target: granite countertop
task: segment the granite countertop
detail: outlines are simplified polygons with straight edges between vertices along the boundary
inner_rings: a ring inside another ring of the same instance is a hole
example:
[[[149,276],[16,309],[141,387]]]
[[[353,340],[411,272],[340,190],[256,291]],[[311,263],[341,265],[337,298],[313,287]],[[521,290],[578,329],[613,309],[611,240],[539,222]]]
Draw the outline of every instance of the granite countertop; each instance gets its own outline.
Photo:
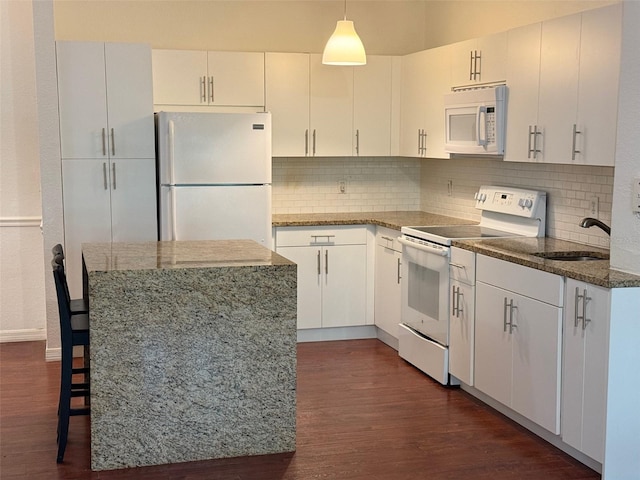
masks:
[[[359,212],[337,213],[312,213],[290,214],[273,214],[272,219],[272,225],[276,227],[299,226],[357,225],[364,225],[369,224],[399,230],[403,226],[450,225],[477,224],[477,221],[463,219],[418,211],[391,211],[387,212]]]
[[[545,237],[541,238],[520,237],[514,238],[506,238],[479,240],[461,240],[453,241],[452,245],[481,254],[508,261],[525,266],[564,276],[607,288],[634,287],[640,287],[640,276],[630,274],[609,268],[608,250],[578,243]],[[549,253],[566,253],[594,252],[605,257],[603,260],[571,261],[553,260],[534,255],[536,253],[551,254]]]
[[[83,258],[88,272],[95,272],[166,269],[204,268],[242,266],[263,266],[292,265],[292,262],[252,240],[212,240],[210,241],[171,241],[128,243],[86,243],[82,245]]]

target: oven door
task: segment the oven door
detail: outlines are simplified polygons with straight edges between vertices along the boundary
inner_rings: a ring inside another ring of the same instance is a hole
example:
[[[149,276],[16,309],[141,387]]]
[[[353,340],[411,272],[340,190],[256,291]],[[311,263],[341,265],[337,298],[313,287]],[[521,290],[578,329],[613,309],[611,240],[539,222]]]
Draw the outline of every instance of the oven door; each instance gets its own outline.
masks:
[[[402,323],[444,346],[448,346],[449,298],[449,265],[450,249],[436,244],[433,246],[413,243],[401,237],[399,241],[403,244],[402,263],[402,283],[401,294],[402,298],[401,313]]]

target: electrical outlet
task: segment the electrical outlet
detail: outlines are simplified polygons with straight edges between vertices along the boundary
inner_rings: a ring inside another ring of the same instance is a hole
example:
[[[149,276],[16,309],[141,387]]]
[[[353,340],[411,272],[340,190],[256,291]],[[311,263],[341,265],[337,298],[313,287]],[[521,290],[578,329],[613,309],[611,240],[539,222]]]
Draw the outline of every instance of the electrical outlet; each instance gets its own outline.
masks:
[[[599,214],[599,197],[597,196],[592,196],[590,200],[590,215],[595,218],[598,218]]]
[[[338,182],[338,192],[341,194],[345,194],[346,192],[347,187],[347,183],[345,180],[341,180],[339,181]]]
[[[640,177],[633,179],[633,185],[631,194],[632,200],[632,213],[640,213]]]

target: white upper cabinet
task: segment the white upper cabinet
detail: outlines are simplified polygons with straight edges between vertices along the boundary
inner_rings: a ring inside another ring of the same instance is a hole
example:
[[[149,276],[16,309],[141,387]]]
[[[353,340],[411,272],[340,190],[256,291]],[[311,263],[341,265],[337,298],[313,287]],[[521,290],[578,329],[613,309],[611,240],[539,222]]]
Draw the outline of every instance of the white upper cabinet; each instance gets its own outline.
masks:
[[[227,52],[153,49],[153,103],[157,105],[210,106],[231,106],[264,107],[264,52]]]
[[[391,126],[392,112],[392,64],[393,58],[389,56],[376,56],[368,55],[366,65],[353,68],[354,81],[353,100],[353,151],[353,156],[391,156],[391,142],[392,130]]]
[[[504,160],[554,163],[601,165],[613,165],[615,153],[621,26],[621,4],[611,6],[515,29],[508,32],[507,83],[509,90],[506,151]]]
[[[353,144],[352,138],[353,120],[353,68],[327,65],[322,65],[322,54],[310,54],[310,133],[311,139],[310,151],[312,156],[351,156]]]
[[[131,44],[80,42],[56,42],[57,60],[60,128],[62,158],[120,158],[155,158],[153,130],[152,88],[150,47],[142,44]]]
[[[322,65],[321,55],[290,53],[266,53],[265,60],[266,110],[272,113],[273,129],[273,155],[278,157],[299,156],[385,156],[391,155],[392,126],[392,57],[378,56],[368,56],[368,65],[355,67],[341,67]]]
[[[575,162],[592,165],[614,165],[615,148],[617,127],[618,93],[620,67],[622,3],[605,8],[588,11],[582,14],[580,69],[578,91],[577,129],[582,133],[577,135],[575,150],[579,152],[574,155]]]
[[[411,157],[450,158],[444,150],[444,95],[450,91],[450,53],[447,46],[419,52],[402,57],[401,76],[400,121],[400,155]]]
[[[532,135],[530,131],[531,127],[537,124],[540,58],[541,23],[537,23],[508,31],[507,65],[508,107],[505,160],[516,161],[532,161],[531,154]]]
[[[566,163],[571,160],[572,130],[575,121],[577,106],[580,44],[580,31],[581,19],[580,15],[572,15],[548,21],[542,23],[539,97],[538,110],[538,124],[542,132],[539,145],[540,157],[546,163]]]
[[[274,157],[292,157],[307,156],[309,152],[309,99],[310,95],[309,70],[309,55],[302,53],[265,53],[266,110],[272,114],[272,153]]]
[[[450,65],[451,71],[451,86],[462,86],[483,83],[501,82],[505,80],[506,72],[507,40],[507,32],[496,34],[460,42],[447,46],[451,61]]]

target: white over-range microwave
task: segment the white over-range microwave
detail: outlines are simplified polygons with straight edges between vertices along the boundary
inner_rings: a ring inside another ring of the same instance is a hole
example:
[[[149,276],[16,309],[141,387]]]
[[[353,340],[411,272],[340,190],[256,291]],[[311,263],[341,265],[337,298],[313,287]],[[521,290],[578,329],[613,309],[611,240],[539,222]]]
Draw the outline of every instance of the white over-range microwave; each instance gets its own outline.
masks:
[[[444,101],[445,109],[445,151],[454,154],[487,155],[504,155],[506,126],[507,86],[498,86],[458,91],[445,95]]]

